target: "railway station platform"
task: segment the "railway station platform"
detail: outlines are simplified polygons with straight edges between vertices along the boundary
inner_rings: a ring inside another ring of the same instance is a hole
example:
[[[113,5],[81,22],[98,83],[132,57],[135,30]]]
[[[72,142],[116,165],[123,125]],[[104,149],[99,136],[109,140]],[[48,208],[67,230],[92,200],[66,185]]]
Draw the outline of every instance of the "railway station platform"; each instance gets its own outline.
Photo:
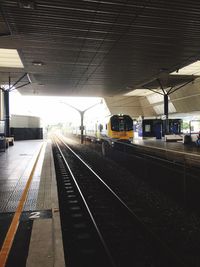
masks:
[[[12,267],[15,266],[40,267],[53,266],[58,267],[65,266],[62,239],[56,181],[53,158],[51,148],[51,143],[47,141],[37,140],[29,141],[15,141],[15,145],[5,151],[0,153],[0,266]]]
[[[186,163],[197,165],[199,166],[200,156],[200,147],[198,147],[194,144],[192,145],[184,144],[181,142],[166,142],[162,140],[156,139],[133,139],[132,144],[133,146],[142,152],[146,152],[155,155],[163,157],[174,160],[180,161]]]
[[[133,142],[131,142],[135,145],[144,146],[157,149],[172,151],[175,151],[183,153],[189,153],[193,154],[200,155],[200,148],[199,148],[195,145],[186,145],[181,142],[166,142],[162,140],[158,139],[133,139]]]

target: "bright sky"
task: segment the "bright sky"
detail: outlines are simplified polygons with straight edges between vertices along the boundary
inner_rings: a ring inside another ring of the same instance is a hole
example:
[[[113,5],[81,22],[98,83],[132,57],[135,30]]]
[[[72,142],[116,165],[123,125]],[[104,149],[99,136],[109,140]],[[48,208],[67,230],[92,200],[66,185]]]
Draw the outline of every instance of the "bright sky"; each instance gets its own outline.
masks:
[[[67,103],[76,108],[80,110],[84,110],[93,105],[97,105],[87,112],[86,111],[85,118],[89,117],[96,120],[100,117],[104,117],[109,115],[109,111],[105,103],[102,98],[90,97],[53,97],[31,96],[22,96],[18,91],[14,91],[10,93],[10,108],[11,114],[23,115],[36,116],[41,117],[42,121],[42,124],[47,125],[56,124],[60,122],[63,123],[69,122],[73,122],[78,125],[80,124],[80,116],[78,112],[72,108],[67,105]],[[103,104],[99,104],[96,103],[101,103],[101,100]]]

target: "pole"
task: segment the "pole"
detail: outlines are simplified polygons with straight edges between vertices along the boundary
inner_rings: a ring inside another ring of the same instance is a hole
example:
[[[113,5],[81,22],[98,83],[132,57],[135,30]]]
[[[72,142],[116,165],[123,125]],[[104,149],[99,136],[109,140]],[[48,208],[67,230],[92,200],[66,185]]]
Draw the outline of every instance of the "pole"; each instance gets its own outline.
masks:
[[[10,117],[9,102],[9,90],[5,90],[4,93],[4,110],[5,126],[5,136],[8,137],[10,136]]]
[[[169,131],[168,114],[169,114],[168,107],[168,101],[169,103],[168,98],[168,94],[164,94],[164,108],[165,122],[164,132],[166,135]]]
[[[84,138],[84,128],[83,123],[84,115],[84,111],[80,111],[81,121],[81,128],[80,126],[81,130],[81,144],[83,144]]]
[[[79,112],[79,113],[81,117],[81,124],[80,128],[81,132],[81,144],[83,144],[84,138],[84,127],[83,123],[84,117],[84,113],[90,109],[98,105],[98,104],[102,104],[102,99],[101,102],[95,104],[89,107],[82,111],[73,106],[69,104],[64,102],[59,102],[66,105],[74,109]]]

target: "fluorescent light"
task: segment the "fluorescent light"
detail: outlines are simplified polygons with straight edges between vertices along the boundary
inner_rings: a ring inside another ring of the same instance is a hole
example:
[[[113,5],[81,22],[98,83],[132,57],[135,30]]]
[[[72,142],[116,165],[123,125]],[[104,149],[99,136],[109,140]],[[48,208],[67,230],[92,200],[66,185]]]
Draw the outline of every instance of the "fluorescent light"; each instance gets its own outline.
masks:
[[[200,62],[199,60],[182,68],[174,72],[173,72],[169,74],[176,75],[200,75]]]
[[[0,67],[17,68],[22,68],[24,67],[22,62],[20,58],[17,50],[15,49],[4,49],[0,48]]]
[[[145,89],[136,89],[128,93],[124,94],[124,96],[146,96],[152,94],[152,91]]]
[[[32,65],[37,66],[43,66],[45,64],[42,62],[38,61],[34,61],[33,60]]]

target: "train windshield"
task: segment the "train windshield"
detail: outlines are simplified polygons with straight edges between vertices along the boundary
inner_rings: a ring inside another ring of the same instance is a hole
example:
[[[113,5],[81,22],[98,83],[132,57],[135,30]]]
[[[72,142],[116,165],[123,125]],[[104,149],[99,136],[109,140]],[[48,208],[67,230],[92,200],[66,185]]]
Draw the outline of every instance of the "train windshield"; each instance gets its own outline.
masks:
[[[116,115],[116,116],[111,117],[111,127],[112,131],[129,131],[133,130],[133,122],[130,116],[127,115],[119,116]]]

